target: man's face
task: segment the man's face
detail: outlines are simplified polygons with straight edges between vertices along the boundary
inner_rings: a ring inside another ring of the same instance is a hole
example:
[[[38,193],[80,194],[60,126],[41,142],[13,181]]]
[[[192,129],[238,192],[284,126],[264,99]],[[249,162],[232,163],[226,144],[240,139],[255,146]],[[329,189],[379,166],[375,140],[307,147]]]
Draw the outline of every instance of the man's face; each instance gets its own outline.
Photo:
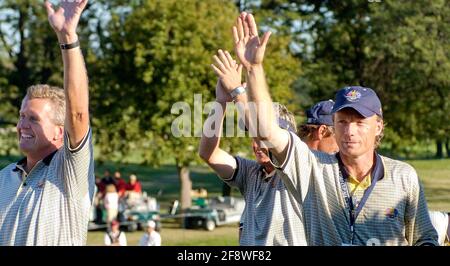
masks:
[[[374,151],[375,147],[375,137],[381,133],[383,126],[382,121],[377,121],[377,116],[375,115],[365,118],[352,108],[346,108],[336,113],[334,120],[336,141],[339,148],[340,153],[344,156],[355,158]]]
[[[114,177],[119,179],[120,177],[121,179],[121,175],[120,172],[115,172],[114,175]]]
[[[54,124],[51,118],[53,115],[53,109],[49,99],[33,99],[29,100],[25,98],[21,105],[19,120],[16,127],[18,135],[19,145],[20,150],[27,155],[31,155],[38,156],[59,147],[62,143],[63,133],[63,127]]]
[[[259,164],[262,164],[270,162],[270,159],[268,155],[268,149],[266,148],[261,147],[261,145],[255,140],[252,141],[252,146],[256,159]]]

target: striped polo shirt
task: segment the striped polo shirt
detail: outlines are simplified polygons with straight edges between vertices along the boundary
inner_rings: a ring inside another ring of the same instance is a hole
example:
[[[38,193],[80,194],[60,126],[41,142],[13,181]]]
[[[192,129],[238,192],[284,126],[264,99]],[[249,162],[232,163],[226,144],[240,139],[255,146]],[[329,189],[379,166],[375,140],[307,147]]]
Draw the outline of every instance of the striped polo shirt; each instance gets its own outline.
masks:
[[[245,246],[268,246],[307,245],[304,233],[304,227],[302,221],[302,214],[300,206],[292,194],[288,192],[284,184],[277,174],[269,176],[264,172],[262,166],[255,161],[246,159],[240,157],[236,157],[237,167],[232,178],[228,180],[224,180],[227,184],[233,187],[237,187],[245,198],[245,207],[241,217],[242,227],[240,245]]]
[[[403,162],[380,156],[382,165],[384,169],[384,176],[376,184],[364,206],[355,221],[353,245],[420,245],[426,243],[436,245],[438,237],[431,223],[423,190],[415,170],[409,165]],[[294,134],[290,133],[288,150],[285,162],[279,166],[277,170],[288,188],[303,208],[304,221],[308,245],[342,245],[351,243],[350,216],[340,181],[340,170],[336,156],[312,150]],[[359,198],[362,194],[357,193]]]
[[[85,245],[90,211],[95,188],[94,175],[93,149],[91,141],[91,131],[90,129],[80,144],[76,149],[71,149],[67,133],[65,134],[64,145],[56,151],[37,163],[29,173],[25,173],[23,165],[27,162],[25,158],[16,163],[11,164],[0,171],[0,245],[37,245],[41,246],[54,245]]]

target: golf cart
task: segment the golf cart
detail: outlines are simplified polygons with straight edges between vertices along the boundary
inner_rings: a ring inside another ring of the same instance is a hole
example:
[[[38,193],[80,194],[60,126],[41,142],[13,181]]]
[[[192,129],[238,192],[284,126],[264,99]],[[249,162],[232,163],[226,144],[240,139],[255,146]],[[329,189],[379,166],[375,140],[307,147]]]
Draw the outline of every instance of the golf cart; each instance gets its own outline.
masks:
[[[161,227],[159,212],[159,207],[155,198],[148,196],[145,191],[143,193],[133,198],[132,200],[128,199],[121,199],[119,202],[119,212],[117,218],[120,223],[120,227],[124,230],[130,232],[143,229],[146,222],[152,219],[156,224],[155,231],[160,231]],[[100,201],[99,208],[93,208],[88,228],[88,230],[93,230],[106,229],[108,226],[106,220],[106,211]]]
[[[184,228],[202,228],[211,231],[215,229],[217,225],[218,226],[235,223],[235,224],[239,223],[241,215],[243,211],[245,206],[245,202],[243,198],[229,197],[215,197],[208,200],[206,206],[200,207],[195,206],[187,210],[184,214]]]

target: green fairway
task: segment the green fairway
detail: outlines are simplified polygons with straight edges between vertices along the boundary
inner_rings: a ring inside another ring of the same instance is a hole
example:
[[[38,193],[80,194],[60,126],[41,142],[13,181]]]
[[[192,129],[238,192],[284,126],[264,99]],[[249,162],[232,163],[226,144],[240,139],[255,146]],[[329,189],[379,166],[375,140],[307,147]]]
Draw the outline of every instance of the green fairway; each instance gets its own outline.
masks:
[[[425,193],[428,204],[429,209],[445,211],[450,212],[450,159],[444,159],[440,160],[417,160],[407,161],[412,164],[418,173],[420,179],[424,185]]]

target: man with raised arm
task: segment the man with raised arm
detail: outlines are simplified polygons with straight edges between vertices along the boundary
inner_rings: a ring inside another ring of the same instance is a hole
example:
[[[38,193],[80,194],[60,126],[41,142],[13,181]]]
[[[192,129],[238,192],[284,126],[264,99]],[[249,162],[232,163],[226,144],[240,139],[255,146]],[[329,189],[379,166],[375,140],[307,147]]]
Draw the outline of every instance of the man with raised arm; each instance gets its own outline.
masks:
[[[212,67],[219,78],[216,89],[216,104],[210,116],[205,122],[199,150],[200,157],[216,172],[219,177],[229,185],[239,189],[245,200],[245,208],[241,217],[240,236],[239,241],[242,246],[267,246],[306,245],[301,209],[296,200],[288,191],[272,165],[268,156],[268,149],[260,145],[259,141],[254,139],[252,145],[256,160],[251,160],[237,156],[235,157],[219,147],[227,102],[235,101],[239,108],[243,108],[240,113],[249,113],[248,108],[247,96],[241,82],[241,67],[233,60],[228,52],[219,50]],[[287,130],[296,131],[294,116],[283,106],[279,105],[275,107],[270,106],[278,113],[278,125]],[[245,125],[253,124],[246,120]]]
[[[22,102],[17,128],[19,147],[26,157],[15,163],[11,164],[0,171],[0,245],[85,245],[89,215],[95,189],[93,153],[89,123],[88,98],[88,78],[76,30],[82,12],[88,0],[62,0],[59,9],[55,10],[49,2],[45,1],[49,21],[57,36],[62,55],[64,67],[64,89],[45,85],[35,85],[28,88],[27,93]]]
[[[343,88],[337,92],[333,109],[335,133],[339,151],[335,156],[311,150],[294,134],[282,129],[275,123],[273,111],[268,107],[272,103],[263,69],[263,59],[270,32],[266,33],[260,41],[256,24],[251,14],[241,13],[233,30],[236,53],[244,68],[247,79],[249,100],[260,106],[255,118],[259,124],[254,127],[259,138],[269,149],[275,159],[274,166],[287,187],[297,200],[303,210],[308,245],[437,245],[437,235],[431,223],[423,191],[415,170],[408,164],[379,155],[376,150],[383,134],[383,117],[380,100],[372,89],[356,86]]]

